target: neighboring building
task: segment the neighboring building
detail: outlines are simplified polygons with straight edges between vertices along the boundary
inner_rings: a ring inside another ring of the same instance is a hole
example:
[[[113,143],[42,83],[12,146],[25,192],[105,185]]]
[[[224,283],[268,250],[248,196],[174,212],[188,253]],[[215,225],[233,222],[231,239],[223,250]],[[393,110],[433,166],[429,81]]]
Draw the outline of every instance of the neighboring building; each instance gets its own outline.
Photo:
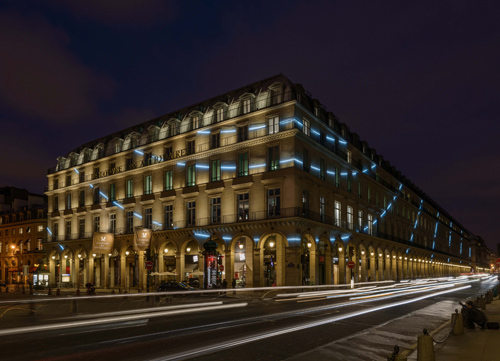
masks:
[[[10,187],[2,187],[0,191],[0,206],[3,211],[0,214],[0,279],[8,284],[25,284],[34,282],[38,284],[38,275],[43,273],[44,265],[48,269],[48,265],[42,243],[46,241],[47,209],[44,195],[31,194],[27,190]]]
[[[52,279],[56,279],[61,267],[70,271],[71,281],[81,285],[93,281],[100,287],[144,287],[146,283],[145,258],[150,258],[161,279],[171,277],[180,280],[195,276],[209,286],[224,278],[249,286],[349,283],[352,274],[356,281],[368,281],[450,275],[468,272],[471,266],[471,241],[474,236],[329,111],[300,86],[281,74],[79,146],[64,157],[58,158],[57,166],[48,171],[49,236],[47,245]],[[97,254],[92,249],[92,236],[95,231],[115,233],[114,250],[108,254]],[[133,250],[133,229],[139,225],[153,230],[151,246],[146,253]],[[206,255],[203,244],[217,246],[218,253]]]

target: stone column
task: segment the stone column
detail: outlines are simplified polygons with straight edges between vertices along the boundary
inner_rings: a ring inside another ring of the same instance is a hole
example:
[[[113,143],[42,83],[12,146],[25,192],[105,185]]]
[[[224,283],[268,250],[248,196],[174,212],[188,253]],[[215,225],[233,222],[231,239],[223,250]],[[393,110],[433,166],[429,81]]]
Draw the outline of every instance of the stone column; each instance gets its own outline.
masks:
[[[147,276],[145,271],[144,252],[145,251],[138,251],[138,258],[137,256],[138,261],[138,265],[135,266],[138,267],[138,279],[139,283],[138,286],[140,289],[144,289],[145,285],[145,279]]]
[[[253,278],[253,287],[262,287],[263,285],[263,276],[262,278],[263,270],[263,263],[261,262],[261,258],[260,249],[258,248],[253,248],[255,249],[251,250],[253,258],[253,268],[252,272]]]
[[[110,274],[109,281],[109,286],[110,288],[114,288],[115,286],[115,257],[110,257],[110,265],[109,276]]]
[[[325,253],[325,274],[326,272],[325,283],[328,284],[333,284],[333,273],[332,275],[333,269],[333,264],[332,253],[330,249],[328,248]]]
[[[224,255],[224,263],[223,261],[225,274],[223,278],[224,279],[225,278],[228,284],[228,287],[231,287],[231,283],[234,277],[234,252],[232,252],[229,248],[225,250]]]
[[[346,264],[345,260],[346,254],[344,246],[342,246],[342,251],[339,251],[339,265],[338,263],[339,271],[339,284],[346,284]],[[347,280],[350,284],[350,279]]]
[[[107,255],[102,255],[101,258],[101,283],[104,288],[109,288],[109,281],[110,277],[109,270],[109,256]]]
[[[95,277],[96,288],[97,287],[101,287],[102,282],[101,284],[102,276],[101,269],[102,255],[100,258],[96,258],[94,261],[96,266]]]
[[[55,269],[56,267],[56,263],[55,265],[56,260],[54,260],[51,258],[49,258],[49,271],[50,273],[49,284],[57,284],[57,281],[55,277],[56,273]]]
[[[376,259],[374,251],[373,253],[370,253],[370,281],[373,282],[377,280],[376,271]]]
[[[74,286],[78,288],[79,286],[79,281],[80,263],[80,258],[76,256],[74,259],[74,264],[73,268],[72,281],[74,284]]]
[[[126,257],[127,256],[123,255],[121,256],[120,257],[120,288],[125,288],[128,286],[127,281],[127,266]]]
[[[87,269],[88,277],[88,282],[93,283],[95,282],[94,275],[94,258],[93,256],[89,256],[88,259]]]
[[[361,251],[361,272],[359,281],[362,282],[366,282],[367,280],[367,260],[366,253],[365,251]]]
[[[317,280],[318,264],[316,254],[316,250],[313,250],[311,246],[311,249],[309,249],[309,262],[310,282],[311,285],[315,285],[317,284]]]

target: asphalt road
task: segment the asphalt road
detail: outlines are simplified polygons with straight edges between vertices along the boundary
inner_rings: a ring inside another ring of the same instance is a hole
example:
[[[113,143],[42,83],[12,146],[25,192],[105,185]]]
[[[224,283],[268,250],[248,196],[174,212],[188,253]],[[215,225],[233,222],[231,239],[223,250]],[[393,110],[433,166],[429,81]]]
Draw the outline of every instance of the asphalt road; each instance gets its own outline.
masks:
[[[22,304],[0,304],[2,311],[0,334],[1,360],[179,360],[183,359],[206,360],[268,360],[307,359],[307,352],[324,346],[337,347],[344,360],[359,346],[358,355],[363,351],[367,354],[383,353],[392,351],[391,341],[411,342],[425,327],[432,330],[448,319],[460,300],[475,297],[498,284],[496,278],[452,286],[448,283],[436,283],[431,286],[418,285],[405,289],[389,288],[373,293],[367,289],[366,294],[352,295],[332,293],[306,297],[290,294],[286,297],[245,297],[230,293],[222,296],[215,294],[194,297],[182,296],[172,299],[157,298],[154,307],[145,308],[155,300],[152,296],[148,302],[138,298],[120,299],[106,299],[97,297],[87,300],[79,300],[75,310],[73,301],[40,303],[33,306]],[[387,335],[388,341],[374,340]],[[352,297],[370,297],[358,299]]]

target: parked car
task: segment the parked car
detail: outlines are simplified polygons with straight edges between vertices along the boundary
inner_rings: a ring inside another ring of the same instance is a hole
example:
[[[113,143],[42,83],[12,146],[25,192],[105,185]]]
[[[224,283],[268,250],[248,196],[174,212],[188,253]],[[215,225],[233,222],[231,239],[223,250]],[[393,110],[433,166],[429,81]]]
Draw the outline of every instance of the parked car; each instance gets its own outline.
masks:
[[[162,284],[157,288],[157,292],[174,291],[190,291],[194,290],[194,288],[186,285],[185,283],[181,282],[167,282]]]

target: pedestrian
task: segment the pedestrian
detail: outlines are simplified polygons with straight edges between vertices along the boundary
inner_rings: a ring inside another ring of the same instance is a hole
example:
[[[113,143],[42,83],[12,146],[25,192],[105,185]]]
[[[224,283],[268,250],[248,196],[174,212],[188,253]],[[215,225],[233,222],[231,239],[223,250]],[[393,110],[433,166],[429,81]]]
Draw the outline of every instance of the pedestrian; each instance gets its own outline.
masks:
[[[227,289],[227,284],[228,284],[226,279],[224,279],[222,284],[222,288],[225,289]]]
[[[233,277],[232,284],[231,285],[233,289],[236,288],[236,281]]]
[[[483,312],[474,305],[473,301],[467,301],[464,316],[464,326],[467,328],[474,329],[476,324],[483,330],[486,326],[487,318]]]

